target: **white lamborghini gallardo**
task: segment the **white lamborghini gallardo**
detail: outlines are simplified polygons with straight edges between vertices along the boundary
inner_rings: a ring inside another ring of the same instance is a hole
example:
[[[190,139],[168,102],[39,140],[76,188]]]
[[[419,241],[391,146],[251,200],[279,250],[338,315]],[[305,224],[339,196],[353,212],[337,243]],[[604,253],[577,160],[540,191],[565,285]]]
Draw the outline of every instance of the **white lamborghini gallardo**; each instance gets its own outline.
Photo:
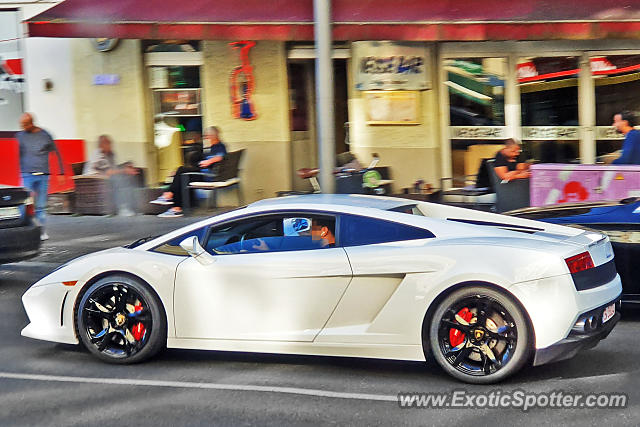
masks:
[[[615,269],[611,246],[606,236],[577,229],[460,208],[395,198],[351,195],[306,195],[264,200],[161,236],[84,256],[62,266],[33,285],[22,297],[30,322],[22,331],[23,336],[51,341],[84,345],[91,353],[108,362],[133,363],[150,357],[163,347],[176,348],[363,357],[414,360],[435,359],[446,372],[463,381],[478,383],[498,382],[524,367],[567,358],[605,338],[619,319],[620,280]]]

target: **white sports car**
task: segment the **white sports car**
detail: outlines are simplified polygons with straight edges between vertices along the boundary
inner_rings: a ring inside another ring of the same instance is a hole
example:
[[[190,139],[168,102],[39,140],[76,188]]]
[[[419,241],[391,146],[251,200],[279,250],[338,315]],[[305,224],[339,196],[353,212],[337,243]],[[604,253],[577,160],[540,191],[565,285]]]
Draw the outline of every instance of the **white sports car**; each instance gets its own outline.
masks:
[[[485,383],[500,381],[528,364],[538,365],[567,358],[605,338],[619,319],[621,283],[614,266],[612,249],[607,236],[572,228],[472,210],[395,198],[355,195],[307,195],[264,200],[157,237],[84,256],[62,266],[33,285],[22,297],[30,322],[22,331],[23,336],[64,343],[82,343],[91,353],[108,362],[131,363],[148,358],[165,346],[172,348],[303,354],[418,360],[433,357],[445,371],[464,382]]]

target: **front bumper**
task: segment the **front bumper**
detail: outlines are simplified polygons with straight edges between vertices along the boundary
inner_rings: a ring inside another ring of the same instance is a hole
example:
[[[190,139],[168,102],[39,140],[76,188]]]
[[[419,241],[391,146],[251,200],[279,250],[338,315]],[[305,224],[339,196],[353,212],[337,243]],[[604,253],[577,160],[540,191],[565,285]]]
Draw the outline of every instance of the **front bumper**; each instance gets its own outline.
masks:
[[[41,230],[39,226],[35,225],[22,226],[9,228],[0,228],[0,263],[6,263],[20,261],[37,255],[41,246],[40,234]]]
[[[37,286],[33,286],[26,291],[22,297],[22,302],[30,322],[21,332],[22,336],[36,339],[69,344],[77,344],[78,342],[75,332],[72,317],[74,294],[69,295],[72,290],[61,283],[53,283]]]
[[[595,309],[581,314],[578,318],[588,315],[596,316],[598,320],[597,327],[590,332],[585,332],[579,333],[572,331],[568,337],[548,347],[537,349],[534,358],[533,365],[535,366],[563,360],[574,357],[578,352],[595,347],[600,341],[606,338],[613,329],[621,317],[620,311],[621,303],[619,297]],[[602,322],[602,314],[605,308],[613,303],[616,303],[616,312],[614,316],[604,324]]]

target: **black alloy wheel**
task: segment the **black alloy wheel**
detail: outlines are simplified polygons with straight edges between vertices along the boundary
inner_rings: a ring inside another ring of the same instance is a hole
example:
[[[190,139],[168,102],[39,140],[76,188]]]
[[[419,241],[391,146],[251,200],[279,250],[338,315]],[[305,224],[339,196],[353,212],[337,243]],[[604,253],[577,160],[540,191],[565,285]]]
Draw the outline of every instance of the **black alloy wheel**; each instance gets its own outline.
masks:
[[[500,381],[521,369],[531,354],[531,343],[529,327],[521,309],[505,295],[491,288],[477,287],[469,287],[454,292],[442,301],[432,317],[429,334],[431,352],[438,363],[445,371],[456,378],[469,383],[486,384]]]
[[[76,313],[77,330],[81,341],[88,350],[102,360],[113,363],[132,363],[139,362],[156,354],[166,343],[166,316],[156,295],[145,285],[136,280],[126,276],[110,276],[102,279],[91,285],[83,295],[78,305]]]

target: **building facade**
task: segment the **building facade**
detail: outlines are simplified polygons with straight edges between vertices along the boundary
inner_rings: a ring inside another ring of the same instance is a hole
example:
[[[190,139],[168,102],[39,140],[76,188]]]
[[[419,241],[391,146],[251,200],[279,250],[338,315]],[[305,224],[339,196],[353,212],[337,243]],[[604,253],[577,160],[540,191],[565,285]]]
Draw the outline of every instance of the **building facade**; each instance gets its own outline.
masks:
[[[396,193],[420,180],[440,188],[442,178],[454,178],[443,185],[465,184],[465,176],[475,174],[482,158],[492,157],[507,137],[521,138],[528,156],[542,162],[595,163],[620,148],[622,138],[610,127],[613,114],[622,110],[640,111],[640,44],[637,39],[640,18],[640,1],[608,6],[588,0],[579,8],[542,1],[515,1],[507,11],[501,1],[478,1],[476,11],[430,1],[408,2],[396,8],[380,0],[373,0],[366,11],[345,0],[334,0],[334,71],[336,154],[350,150],[365,165],[377,153],[381,166],[389,166]],[[161,182],[173,163],[167,160],[166,148],[177,144],[180,154],[200,139],[203,127],[218,125],[230,150],[246,149],[247,156],[242,177],[247,202],[274,195],[279,190],[307,188],[294,172],[299,168],[317,166],[312,1],[275,1],[267,11],[256,1],[249,1],[241,8],[229,1],[195,2],[187,10],[164,3],[165,17],[158,1],[148,0],[148,8],[139,8],[140,2],[118,1],[99,7],[86,0],[69,0],[27,21],[26,63],[27,95],[24,107],[36,112],[40,122],[60,137],[85,139],[91,151],[99,134],[113,135],[119,157],[149,169],[149,183]],[[178,142],[166,138],[176,133]]]

